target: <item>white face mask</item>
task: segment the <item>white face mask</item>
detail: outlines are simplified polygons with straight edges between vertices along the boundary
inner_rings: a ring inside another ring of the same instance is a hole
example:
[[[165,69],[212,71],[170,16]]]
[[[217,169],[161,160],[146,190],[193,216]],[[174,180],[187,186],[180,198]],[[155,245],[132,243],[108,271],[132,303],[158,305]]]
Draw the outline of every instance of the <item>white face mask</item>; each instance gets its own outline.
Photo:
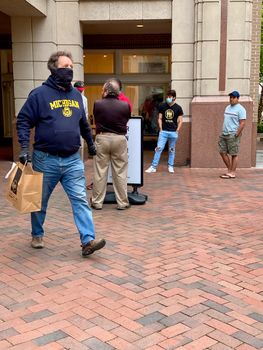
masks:
[[[173,98],[171,97],[167,97],[166,100],[167,103],[170,104],[173,102]]]

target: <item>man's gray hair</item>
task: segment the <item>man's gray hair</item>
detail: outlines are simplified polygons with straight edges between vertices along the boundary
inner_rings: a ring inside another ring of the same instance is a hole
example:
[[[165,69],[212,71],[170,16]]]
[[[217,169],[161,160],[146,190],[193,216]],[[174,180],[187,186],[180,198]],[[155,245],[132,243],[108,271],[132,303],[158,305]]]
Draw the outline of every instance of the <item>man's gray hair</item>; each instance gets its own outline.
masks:
[[[106,81],[103,87],[103,92],[104,97],[107,96],[119,96],[120,91],[118,83],[114,79],[110,79]]]
[[[73,63],[73,58],[71,53],[67,51],[59,51],[54,53],[50,56],[50,57],[47,64],[47,68],[49,69],[51,73],[54,73],[56,70],[58,65],[58,61],[59,57],[64,56],[68,57]]]

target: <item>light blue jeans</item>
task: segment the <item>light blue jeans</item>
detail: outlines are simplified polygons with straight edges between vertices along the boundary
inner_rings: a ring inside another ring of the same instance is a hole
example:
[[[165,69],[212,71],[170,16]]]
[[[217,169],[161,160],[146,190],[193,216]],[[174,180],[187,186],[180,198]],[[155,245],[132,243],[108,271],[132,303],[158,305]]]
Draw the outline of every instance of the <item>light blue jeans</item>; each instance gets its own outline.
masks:
[[[48,203],[50,196],[58,182],[61,183],[70,201],[76,226],[79,232],[82,245],[84,245],[95,238],[95,233],[92,212],[87,201],[86,190],[86,183],[83,163],[78,152],[68,157],[63,158],[58,156],[54,156],[40,151],[34,150],[32,160],[33,169],[44,173],[43,180],[42,207],[41,211],[31,213],[32,236],[37,237],[42,237],[44,233],[43,225],[45,220]]]
[[[160,160],[161,154],[168,140],[168,166],[174,167],[174,161],[176,153],[175,149],[177,140],[178,140],[178,132],[174,131],[166,131],[162,130],[164,131],[160,131],[157,144],[155,151],[154,157],[152,161],[152,167],[157,168],[158,165]]]

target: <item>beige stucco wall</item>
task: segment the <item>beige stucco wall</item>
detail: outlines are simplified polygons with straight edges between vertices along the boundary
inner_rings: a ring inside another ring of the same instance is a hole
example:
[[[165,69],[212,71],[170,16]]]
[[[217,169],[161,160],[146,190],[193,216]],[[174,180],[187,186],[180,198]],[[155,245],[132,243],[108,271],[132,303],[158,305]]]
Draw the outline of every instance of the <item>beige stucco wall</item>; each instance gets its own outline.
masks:
[[[150,1],[136,0],[134,1],[80,1],[80,21],[97,21],[120,20],[138,20],[145,19],[143,20],[156,19],[171,19],[171,0],[154,0]]]
[[[243,2],[229,2],[228,34],[227,53],[227,91],[231,91],[235,89],[238,89],[242,95],[250,95],[250,81],[251,59],[252,22],[252,2],[245,1]]]
[[[28,16],[41,16],[46,15],[47,8],[47,4],[48,0],[1,0],[0,3],[0,11],[11,16],[21,16],[19,15]]]
[[[228,8],[227,35],[227,55],[226,86],[225,91],[219,91],[220,35],[221,5],[221,1],[210,1],[196,1],[195,4],[195,35],[194,86],[194,96],[219,96],[224,95],[233,90],[239,90],[242,95],[250,96],[250,67],[251,57],[252,19],[252,1],[228,1]]]
[[[78,1],[59,1],[49,0],[47,4],[47,15],[40,17],[25,17],[20,16],[11,17],[12,36],[13,46],[13,69],[15,92],[15,110],[16,116],[32,88],[39,86],[47,77],[50,73],[47,68],[47,62],[51,53],[60,50],[66,50],[72,52],[74,59],[74,79],[83,79],[83,62],[82,33],[79,18],[79,6]]]

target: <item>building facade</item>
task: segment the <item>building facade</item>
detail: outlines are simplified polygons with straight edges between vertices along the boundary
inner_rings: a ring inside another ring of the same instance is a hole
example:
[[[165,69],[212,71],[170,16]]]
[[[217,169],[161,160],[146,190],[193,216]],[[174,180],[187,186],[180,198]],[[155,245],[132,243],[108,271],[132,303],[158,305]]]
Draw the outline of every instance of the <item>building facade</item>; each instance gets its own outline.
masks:
[[[1,73],[0,122],[2,127],[1,144],[5,145],[6,139],[11,139],[15,159],[19,150],[15,134],[15,118],[31,90],[41,84],[48,77],[47,62],[50,54],[58,50],[70,50],[74,58],[74,80],[85,80],[91,121],[93,100],[99,97],[103,82],[109,77],[116,76],[122,80],[124,92],[130,97],[134,105],[133,114],[143,116],[145,123],[145,142],[156,135],[156,113],[158,103],[164,99],[166,89],[173,88],[177,93],[177,101],[184,109],[184,122],[178,145],[176,163],[180,165],[189,164],[193,167],[223,167],[222,161],[218,154],[217,141],[222,126],[224,109],[229,100],[228,93],[233,90],[238,90],[241,95],[240,101],[247,109],[248,118],[242,139],[239,167],[255,167],[259,61],[260,43],[261,0],[117,0],[113,1],[85,0],[0,0],[0,35]]]

